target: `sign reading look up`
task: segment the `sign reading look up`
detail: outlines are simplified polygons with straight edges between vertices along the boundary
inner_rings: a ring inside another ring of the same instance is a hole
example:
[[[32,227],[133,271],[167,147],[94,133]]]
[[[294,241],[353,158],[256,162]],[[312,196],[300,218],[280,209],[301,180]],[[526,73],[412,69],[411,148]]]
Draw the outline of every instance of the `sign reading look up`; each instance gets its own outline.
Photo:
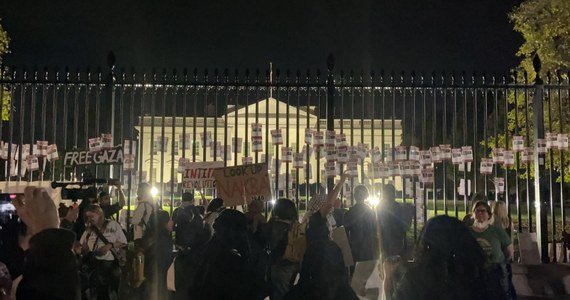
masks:
[[[236,206],[245,204],[257,199],[265,202],[271,199],[271,191],[268,172],[268,167],[266,163],[221,168],[214,170],[213,175],[216,181],[216,187],[220,198],[224,199],[224,206]]]

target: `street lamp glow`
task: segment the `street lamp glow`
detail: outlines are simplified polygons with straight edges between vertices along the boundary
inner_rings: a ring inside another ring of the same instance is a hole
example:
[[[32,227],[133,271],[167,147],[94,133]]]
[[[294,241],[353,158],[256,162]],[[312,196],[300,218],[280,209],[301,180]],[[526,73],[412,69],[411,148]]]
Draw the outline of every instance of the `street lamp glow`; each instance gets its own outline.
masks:
[[[370,196],[367,200],[369,204],[370,204],[374,207],[375,207],[379,204],[380,200],[378,197],[374,196]]]
[[[152,197],[154,197],[158,195],[158,189],[156,187],[152,187],[151,189],[151,193]]]

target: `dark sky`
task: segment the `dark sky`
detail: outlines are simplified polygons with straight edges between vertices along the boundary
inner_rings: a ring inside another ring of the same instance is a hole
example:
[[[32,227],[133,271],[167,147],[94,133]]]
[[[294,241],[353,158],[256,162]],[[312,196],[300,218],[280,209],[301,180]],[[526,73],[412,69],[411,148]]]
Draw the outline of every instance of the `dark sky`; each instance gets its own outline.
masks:
[[[269,62],[282,69],[326,69],[326,56],[331,52],[336,56],[337,68],[363,70],[449,71],[505,72],[519,63],[515,54],[522,40],[507,19],[507,14],[521,0],[479,0],[475,1],[455,0],[300,0],[284,1],[262,0],[235,1],[218,0],[196,1],[166,0],[159,1],[133,0],[68,1],[0,0],[0,15],[4,27],[12,38],[11,53],[5,58],[8,65],[91,67],[104,66],[108,50],[116,52],[118,68],[187,68],[266,68]]]

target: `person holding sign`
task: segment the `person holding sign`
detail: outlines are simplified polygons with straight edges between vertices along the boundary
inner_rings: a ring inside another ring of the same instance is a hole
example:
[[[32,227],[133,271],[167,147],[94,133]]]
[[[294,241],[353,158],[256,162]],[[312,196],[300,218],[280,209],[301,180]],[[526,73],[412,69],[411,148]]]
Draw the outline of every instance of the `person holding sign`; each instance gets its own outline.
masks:
[[[327,194],[322,194],[314,195],[309,202],[307,212],[303,218],[303,223],[307,225],[306,230],[307,244],[320,240],[328,240],[333,227],[336,223],[332,215],[333,206],[342,188],[344,183],[348,177],[348,173],[344,172],[339,181],[334,188],[333,191]]]
[[[99,194],[99,203],[104,212],[105,218],[110,219],[115,215],[122,209],[125,204],[125,196],[121,188],[121,184],[119,183],[113,185],[117,188],[118,196],[118,202],[114,204],[111,204],[111,197],[108,191],[101,191]]]

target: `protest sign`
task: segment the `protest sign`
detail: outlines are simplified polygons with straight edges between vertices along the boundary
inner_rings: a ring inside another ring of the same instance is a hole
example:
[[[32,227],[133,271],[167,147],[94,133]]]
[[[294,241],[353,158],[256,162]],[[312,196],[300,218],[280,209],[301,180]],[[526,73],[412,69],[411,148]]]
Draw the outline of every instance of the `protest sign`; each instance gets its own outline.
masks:
[[[271,199],[272,195],[269,181],[268,164],[252,164],[250,165],[245,165],[232,167],[218,168],[213,171],[213,175],[216,180],[216,185],[219,197],[224,199],[224,206],[236,206],[245,204],[257,199],[265,202]]]
[[[77,150],[66,152],[64,156],[64,166],[89,165],[94,164],[94,165],[117,164],[123,164],[123,150],[120,146],[116,148],[101,150],[98,152],[90,152],[90,150]],[[55,153],[58,151],[56,149]]]
[[[186,162],[185,167],[186,165],[185,171],[183,175],[183,187],[186,189],[216,188],[216,183],[213,176],[214,169],[218,168],[223,167],[223,161],[217,161],[215,162]]]

